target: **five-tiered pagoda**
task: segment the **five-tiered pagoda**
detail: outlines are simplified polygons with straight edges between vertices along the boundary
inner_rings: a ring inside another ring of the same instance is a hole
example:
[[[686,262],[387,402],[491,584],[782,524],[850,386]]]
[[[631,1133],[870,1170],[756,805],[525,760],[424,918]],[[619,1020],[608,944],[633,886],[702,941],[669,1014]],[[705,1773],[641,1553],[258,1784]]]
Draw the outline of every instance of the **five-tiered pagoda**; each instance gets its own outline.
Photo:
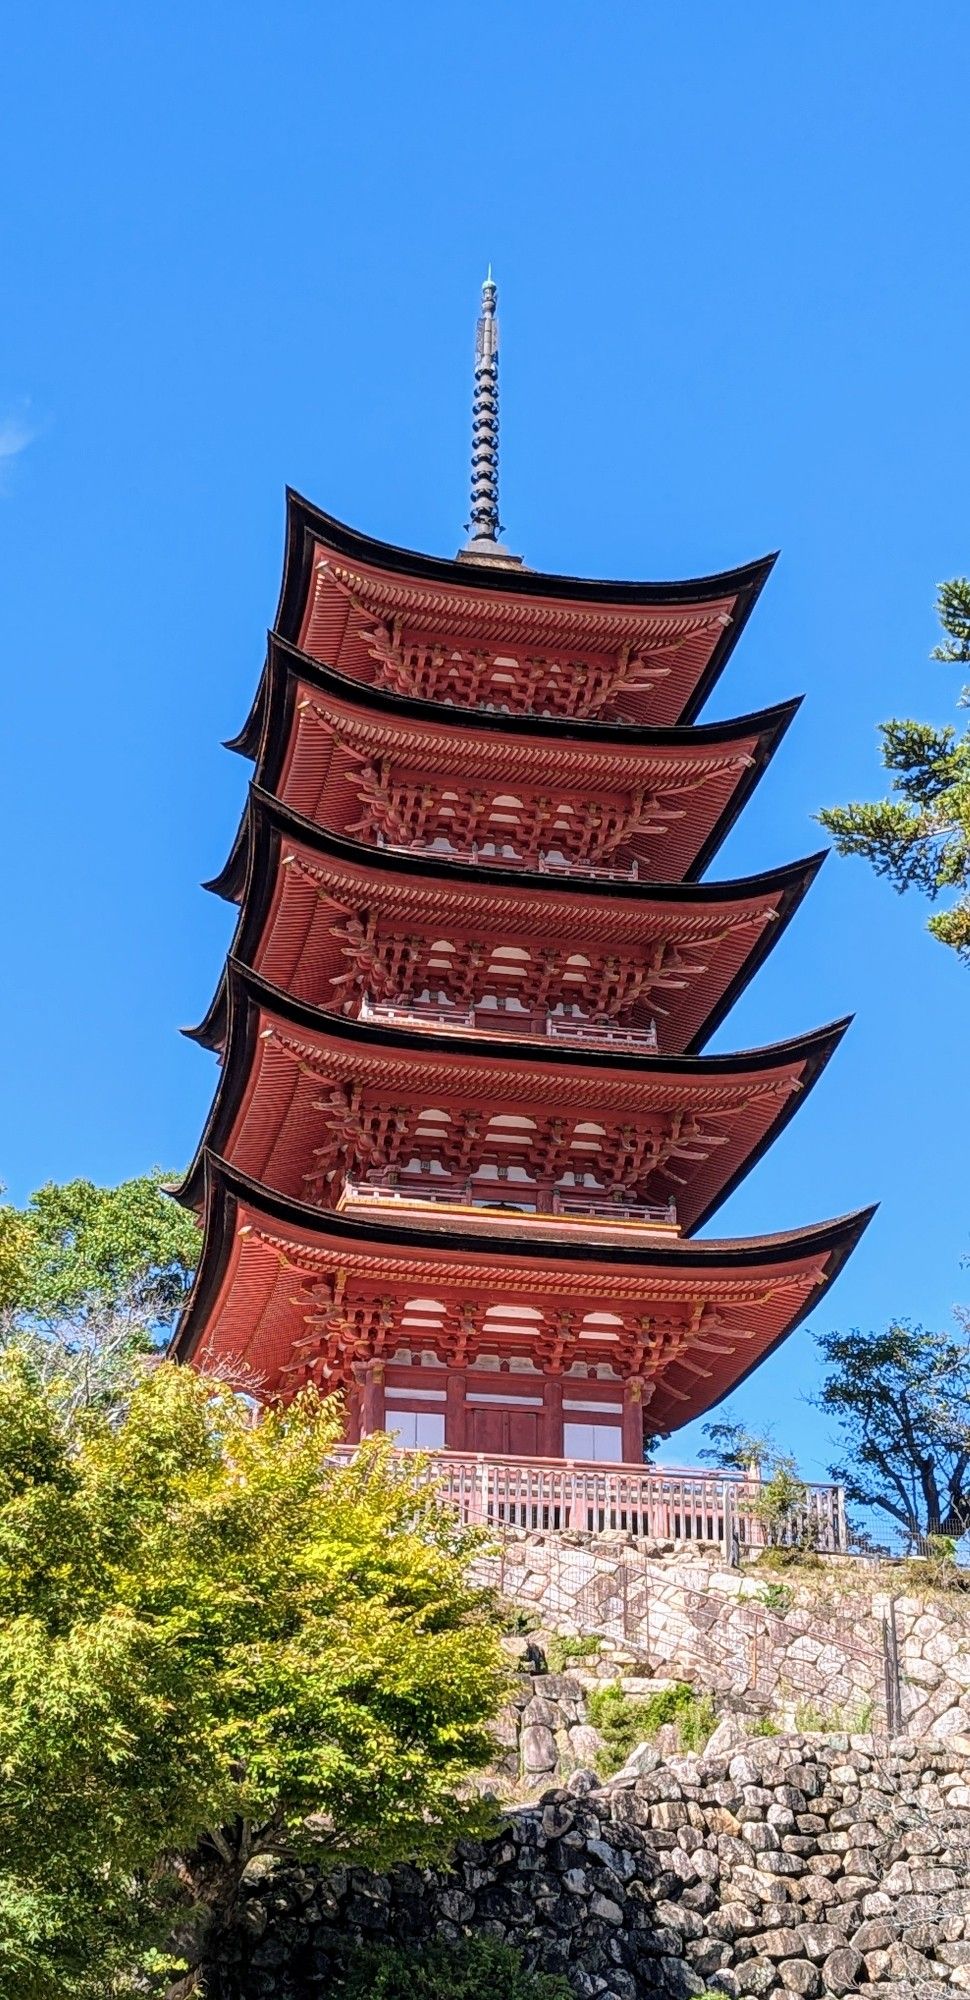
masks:
[[[496,289],[488,279],[477,336],[470,540],[453,562],[373,542],[289,494],[284,585],[256,703],[233,747],[256,763],[243,824],[214,890],[240,907],[220,988],[194,1038],[220,1054],[222,1074],[198,1155],[179,1193],[205,1226],[200,1269],[174,1345],[181,1358],[241,1368],[264,1398],[289,1397],[307,1382],[344,1392],[349,1439],[386,1427],[405,1445],[592,1462],[642,1463],[644,1441],[706,1412],[788,1334],[838,1272],[871,1212],[779,1235],[724,1241],[696,1235],[786,1122],[833,1052],[847,1022],[751,1053],[709,1056],[700,1053],[799,905],[822,856],[731,882],[701,879],[790,723],[797,701],[719,724],[695,721],[741,632],[774,560],[680,584],[589,582],[531,571],[499,542]]]

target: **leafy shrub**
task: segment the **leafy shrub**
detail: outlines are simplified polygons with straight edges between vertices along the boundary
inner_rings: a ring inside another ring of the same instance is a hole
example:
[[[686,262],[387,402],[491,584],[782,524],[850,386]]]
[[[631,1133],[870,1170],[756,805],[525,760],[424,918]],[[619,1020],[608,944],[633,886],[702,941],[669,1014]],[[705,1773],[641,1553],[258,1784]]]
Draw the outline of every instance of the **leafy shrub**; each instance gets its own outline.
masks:
[[[571,1989],[562,1977],[526,1970],[520,1953],[489,1938],[475,1938],[453,1948],[437,1945],[420,1952],[384,1945],[363,1948],[350,1955],[331,1990],[343,2000],[572,2000]]]
[[[967,1591],[970,1587],[970,1572],[959,1567],[957,1561],[957,1542],[954,1538],[938,1534],[924,1536],[920,1553],[910,1558],[905,1565],[905,1574],[908,1585],[918,1590]]]
[[[712,1698],[708,1695],[700,1696],[687,1684],[681,1683],[647,1698],[629,1697],[617,1683],[592,1691],[588,1703],[589,1722],[602,1734],[605,1748],[600,1759],[605,1776],[620,1768],[639,1743],[652,1741],[662,1726],[672,1724],[677,1727],[681,1750],[700,1750],[705,1746],[716,1725],[717,1718]]]
[[[549,1672],[560,1673],[568,1670],[569,1663],[595,1657],[601,1649],[601,1638],[597,1635],[572,1636],[556,1634],[547,1643],[546,1650]]]
[[[812,1524],[804,1520],[807,1498],[807,1487],[800,1478],[793,1457],[776,1457],[769,1478],[761,1484],[756,1493],[745,1497],[745,1509],[760,1522],[770,1546],[812,1546]]]
[[[778,1615],[783,1616],[791,1607],[795,1595],[790,1586],[780,1582],[772,1582],[763,1587],[758,1593],[758,1598],[764,1606]]]
[[[338,1408],[310,1393],[252,1423],[247,1406],[226,1387],[166,1363],[141,1376],[115,1413],[63,1402],[24,1353],[8,1347],[0,1362],[0,2000],[92,2000],[160,1989],[139,1982],[134,1968],[160,1975],[176,1896],[181,1964],[202,1952],[206,1915],[222,1918],[249,1858],[297,1853],[370,1867],[446,1858],[458,1838],[495,1818],[467,1781],[495,1755],[490,1725],[508,1685],[490,1600],[469,1578],[479,1541],[461,1530],[417,1469],[393,1459],[387,1440],[369,1439],[350,1466],[328,1462],[342,1425]]]
[[[510,1635],[519,1636],[528,1636],[539,1629],[541,1621],[537,1609],[528,1605],[514,1605],[509,1603],[502,1606],[501,1622],[503,1631]]]
[[[781,1733],[779,1723],[771,1716],[766,1714],[760,1717],[749,1728],[748,1733],[752,1738],[764,1738],[775,1737]]]

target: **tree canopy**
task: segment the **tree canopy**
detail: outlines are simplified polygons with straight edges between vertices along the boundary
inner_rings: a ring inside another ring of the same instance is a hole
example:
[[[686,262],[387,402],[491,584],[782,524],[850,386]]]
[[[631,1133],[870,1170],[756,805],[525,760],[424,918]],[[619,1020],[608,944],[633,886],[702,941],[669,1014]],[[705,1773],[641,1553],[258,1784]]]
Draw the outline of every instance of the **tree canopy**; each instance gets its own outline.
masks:
[[[487,1599],[468,1582],[473,1541],[437,1503],[417,1464],[404,1470],[381,1439],[367,1444],[350,1466],[327,1462],[340,1427],[334,1407],[309,1393],[256,1423],[231,1391],[166,1363],[142,1373],[120,1413],[86,1409],[65,1427],[62,1403],[15,1346],[0,1357],[0,1997],[9,2000],[104,2000],[105,1995],[162,1994],[201,1951],[199,1913],[224,1908],[248,1859],[259,1853],[312,1853],[317,1860],[384,1866],[401,1857],[440,1858],[461,1831],[480,1825],[482,1808],[460,1797],[465,1781],[492,1753],[488,1723],[504,1692],[500,1647]]]
[[[199,1250],[197,1221],[165,1194],[163,1174],[157,1172],[108,1188],[83,1179],[41,1187],[22,1208],[0,1202],[0,1332],[31,1354],[40,1374],[59,1383],[64,1400],[89,1403],[115,1395],[127,1378],[131,1357],[154,1350],[170,1327],[186,1295]]]
[[[951,724],[940,728],[912,720],[892,720],[880,725],[883,768],[893,774],[891,796],[876,803],[857,803],[821,810],[818,821],[833,835],[839,853],[866,857],[877,874],[887,877],[900,894],[914,886],[932,902],[950,890],[957,892],[950,906],[929,918],[928,929],[970,965],[970,728],[959,733]],[[970,663],[970,579],[960,577],[939,585],[937,609],[944,637],[930,657],[941,662]],[[970,706],[970,689],[964,686],[958,705]]]
[[[837,1419],[844,1442],[845,1460],[831,1467],[831,1476],[845,1486],[848,1501],[885,1515],[911,1548],[922,1549],[930,1537],[960,1538],[970,1531],[970,1338],[965,1334],[945,1334],[898,1321],[879,1332],[828,1332],[817,1340],[829,1372],[817,1399],[819,1407]]]
[[[195,1219],[164,1193],[165,1176],[155,1173],[103,1188],[85,1179],[43,1185],[20,1210],[5,1203],[0,1210],[0,1251],[5,1307],[51,1324],[123,1306],[147,1326],[169,1319],[182,1301],[198,1255],[199,1237]]]
[[[702,1432],[709,1442],[697,1452],[700,1460],[719,1468],[747,1473],[754,1467],[760,1472],[765,1465],[777,1461],[778,1455],[769,1431],[754,1432],[727,1411],[723,1417],[702,1424]]]

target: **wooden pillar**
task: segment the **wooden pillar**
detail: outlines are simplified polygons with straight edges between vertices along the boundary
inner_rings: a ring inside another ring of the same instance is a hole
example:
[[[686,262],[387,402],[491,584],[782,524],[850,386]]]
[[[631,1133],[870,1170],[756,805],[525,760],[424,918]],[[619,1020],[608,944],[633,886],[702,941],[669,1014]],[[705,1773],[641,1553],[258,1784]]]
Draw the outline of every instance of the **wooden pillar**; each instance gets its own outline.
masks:
[[[361,1392],[359,1383],[354,1379],[347,1383],[344,1395],[346,1410],[346,1441],[350,1444],[358,1444],[361,1439]]]
[[[622,1421],[622,1447],[623,1463],[643,1465],[643,1389],[639,1378],[624,1382]]]
[[[384,1425],[385,1409],[383,1364],[379,1362],[365,1364],[354,1373],[358,1375],[360,1407],[360,1436],[366,1436],[382,1429]]]
[[[449,1370],[446,1383],[445,1436],[445,1448],[451,1450],[463,1451],[470,1448],[470,1441],[467,1434],[467,1418],[465,1396],[465,1377],[462,1371]]]
[[[540,1454],[545,1457],[563,1458],[563,1384],[561,1375],[546,1376],[544,1384],[543,1410],[540,1431]]]

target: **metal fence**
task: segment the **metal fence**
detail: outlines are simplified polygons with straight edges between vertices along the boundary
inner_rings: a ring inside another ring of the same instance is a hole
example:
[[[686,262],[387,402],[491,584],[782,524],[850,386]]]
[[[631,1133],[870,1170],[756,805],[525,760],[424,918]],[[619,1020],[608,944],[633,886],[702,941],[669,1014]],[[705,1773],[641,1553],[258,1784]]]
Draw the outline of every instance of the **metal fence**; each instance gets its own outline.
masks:
[[[479,1578],[510,1604],[554,1631],[613,1642],[635,1663],[625,1671],[686,1680],[713,1691],[750,1714],[794,1714],[802,1728],[870,1729],[893,1737],[905,1729],[905,1699],[893,1599],[882,1598],[865,1613],[820,1597],[808,1625],[788,1623],[791,1591],[775,1572],[747,1572],[750,1583],[741,1600],[709,1590],[686,1549],[680,1558],[655,1558],[642,1544],[575,1543],[552,1534],[540,1540],[512,1527],[493,1526],[491,1550],[477,1564]]]

